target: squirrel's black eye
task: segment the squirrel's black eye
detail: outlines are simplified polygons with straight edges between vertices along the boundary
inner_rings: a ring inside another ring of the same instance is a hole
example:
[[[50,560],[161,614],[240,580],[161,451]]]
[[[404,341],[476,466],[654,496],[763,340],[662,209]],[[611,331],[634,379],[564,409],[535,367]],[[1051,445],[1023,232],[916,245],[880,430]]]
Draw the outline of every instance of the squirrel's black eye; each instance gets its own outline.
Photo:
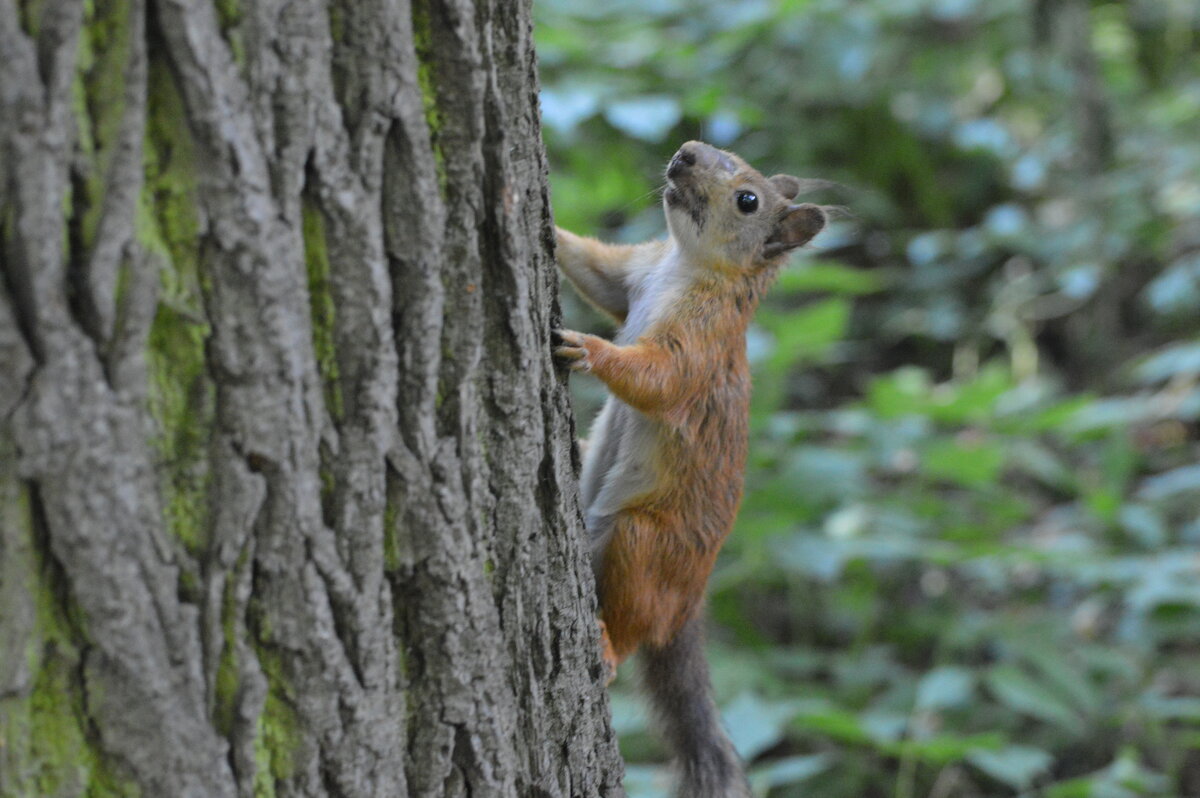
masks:
[[[747,191],[741,191],[737,193],[736,201],[738,209],[743,213],[748,214],[755,212],[758,207],[758,198],[753,192]]]

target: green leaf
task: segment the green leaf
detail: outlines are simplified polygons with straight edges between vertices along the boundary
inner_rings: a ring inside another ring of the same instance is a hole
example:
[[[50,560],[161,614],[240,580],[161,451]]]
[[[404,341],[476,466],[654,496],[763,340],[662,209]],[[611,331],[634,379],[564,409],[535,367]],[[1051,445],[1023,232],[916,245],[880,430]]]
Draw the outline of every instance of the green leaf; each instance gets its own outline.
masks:
[[[1000,747],[1005,742],[999,733],[990,733],[975,735],[966,735],[955,733],[939,735],[922,739],[908,739],[881,747],[894,757],[915,759],[934,766],[942,766],[961,761],[974,751],[982,751]]]
[[[1042,640],[1024,650],[1026,658],[1039,672],[1050,686],[1070,700],[1076,709],[1087,715],[1100,711],[1104,700],[1101,692],[1093,682],[1087,672],[1076,664],[1074,657]]]
[[[773,294],[828,293],[843,295],[866,295],[884,290],[888,282],[878,271],[866,271],[834,261],[816,260],[782,271]]]
[[[1148,769],[1142,765],[1136,749],[1131,746],[1123,749],[1107,767],[1082,777],[1058,783],[1047,788],[1044,793],[1049,798],[1157,798],[1174,793],[1169,790],[1169,779],[1162,774]]]
[[[1160,548],[1168,542],[1168,531],[1162,515],[1156,508],[1143,504],[1130,502],[1119,508],[1118,517],[1120,524],[1124,531],[1146,548]]]
[[[868,394],[868,405],[878,414],[886,419],[895,418],[904,415],[927,412],[931,385],[928,375],[923,370],[913,367],[903,367],[872,381]]]
[[[828,754],[814,754],[792,756],[772,761],[764,766],[752,770],[749,775],[752,786],[757,794],[764,794],[772,788],[800,783],[829,769],[833,764],[833,758]]]
[[[844,337],[850,313],[850,304],[846,299],[831,298],[813,303],[786,315],[777,312],[759,313],[759,319],[776,337],[774,352],[768,362],[769,367],[777,371],[785,370],[798,361],[815,359]]]
[[[958,439],[942,439],[930,443],[925,449],[922,459],[922,470],[930,477],[956,483],[970,487],[983,487],[995,483],[1005,462],[1005,451],[999,444],[981,441],[964,442]]]
[[[969,381],[948,382],[938,385],[931,394],[928,411],[936,420],[951,424],[976,423],[989,419],[994,413],[997,401],[1014,386],[1008,369],[991,363]]]
[[[916,708],[923,710],[938,710],[961,706],[969,702],[973,694],[974,677],[969,669],[956,666],[946,666],[933,669],[921,679],[917,689]]]
[[[804,732],[815,733],[844,743],[867,744],[872,743],[872,737],[863,726],[856,715],[823,702],[815,702],[811,705],[799,708],[791,724],[793,728]]]
[[[1004,415],[1003,420],[1005,430],[1035,432],[1058,431],[1080,412],[1096,400],[1092,395],[1086,394],[1063,399],[1034,412],[1025,411],[1014,415]]]
[[[1159,720],[1180,720],[1200,725],[1200,697],[1190,697],[1186,696],[1168,697],[1153,693],[1149,693],[1141,698],[1141,705],[1149,715]]]
[[[861,493],[866,487],[866,466],[861,455],[840,449],[811,446],[799,448],[790,458],[784,467],[784,495],[792,497],[790,501],[795,501],[796,486],[803,486],[807,501],[851,498]]]
[[[1167,347],[1144,360],[1134,371],[1135,379],[1144,384],[1154,384],[1179,376],[1191,376],[1200,375],[1200,341],[1177,344]]]
[[[980,750],[971,752],[966,759],[991,777],[1018,790],[1027,790],[1037,777],[1048,772],[1053,762],[1053,757],[1042,749],[1020,745],[1012,745],[996,751]]]
[[[750,761],[761,752],[774,746],[782,739],[787,722],[794,711],[794,707],[787,702],[768,702],[749,692],[738,695],[724,710],[722,716],[732,742],[743,760]]]
[[[1058,694],[1043,684],[1039,683],[1014,665],[998,665],[991,669],[986,676],[986,683],[990,691],[1004,704],[1015,711],[1058,725],[1074,733],[1080,733],[1083,729],[1081,718]]]
[[[1150,477],[1143,481],[1138,491],[1138,497],[1150,501],[1161,500],[1183,494],[1200,492],[1200,465],[1187,465]]]

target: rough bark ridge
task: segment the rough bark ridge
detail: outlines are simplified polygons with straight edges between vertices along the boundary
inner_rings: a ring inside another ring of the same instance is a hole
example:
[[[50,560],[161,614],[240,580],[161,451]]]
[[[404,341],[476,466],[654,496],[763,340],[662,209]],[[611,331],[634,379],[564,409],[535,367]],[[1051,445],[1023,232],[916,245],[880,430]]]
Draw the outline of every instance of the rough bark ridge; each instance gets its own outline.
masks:
[[[0,0],[0,500],[0,795],[617,796],[620,772],[596,652],[592,586],[577,524],[568,401],[547,354],[556,289],[528,7],[491,0],[109,0]]]

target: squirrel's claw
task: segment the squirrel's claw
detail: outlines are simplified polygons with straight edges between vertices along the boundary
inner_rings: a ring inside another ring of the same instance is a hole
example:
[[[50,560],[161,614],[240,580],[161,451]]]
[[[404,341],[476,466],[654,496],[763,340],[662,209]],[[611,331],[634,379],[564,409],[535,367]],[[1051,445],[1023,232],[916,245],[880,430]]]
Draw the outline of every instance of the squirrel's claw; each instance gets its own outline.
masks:
[[[590,369],[590,364],[587,357],[587,352],[585,348],[561,346],[554,349],[554,354],[566,362],[565,364],[573,371],[586,371]]]
[[[553,351],[555,356],[565,361],[566,365],[573,371],[589,371],[591,366],[588,356],[588,352],[584,335],[574,331],[562,329],[553,330],[554,337],[563,345],[556,346]]]
[[[552,330],[552,339],[554,343],[575,347],[583,347],[585,335],[576,331],[562,328]]]

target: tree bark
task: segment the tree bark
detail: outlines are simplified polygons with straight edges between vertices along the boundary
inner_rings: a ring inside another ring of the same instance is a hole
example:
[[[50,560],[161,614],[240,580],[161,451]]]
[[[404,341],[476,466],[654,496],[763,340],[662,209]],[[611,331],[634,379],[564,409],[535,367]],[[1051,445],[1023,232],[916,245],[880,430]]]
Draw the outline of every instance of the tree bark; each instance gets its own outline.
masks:
[[[0,0],[0,744],[0,795],[291,796],[618,796],[621,776],[597,652],[593,589],[578,516],[569,401],[549,358],[548,334],[558,310],[528,2],[445,0]]]

